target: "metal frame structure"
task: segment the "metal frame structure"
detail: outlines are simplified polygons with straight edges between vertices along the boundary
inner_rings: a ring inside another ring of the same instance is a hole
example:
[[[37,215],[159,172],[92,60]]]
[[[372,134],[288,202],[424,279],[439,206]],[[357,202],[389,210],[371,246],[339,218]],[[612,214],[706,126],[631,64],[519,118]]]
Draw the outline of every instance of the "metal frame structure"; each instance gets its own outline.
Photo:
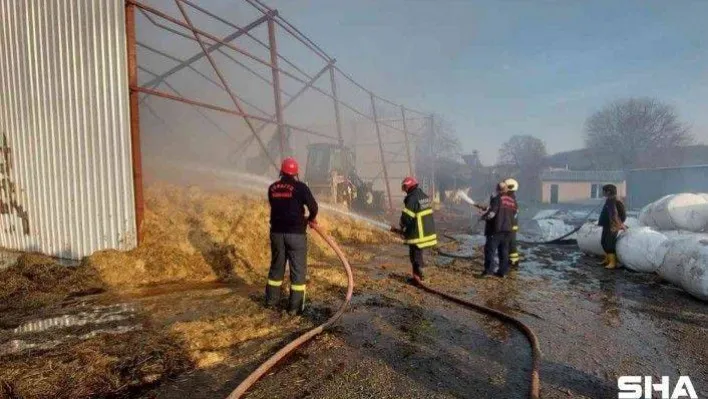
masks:
[[[280,157],[285,157],[286,138],[285,131],[293,131],[333,140],[344,146],[341,111],[345,109],[374,124],[381,163],[381,172],[384,176],[389,208],[393,208],[388,166],[396,162],[401,153],[405,153],[408,174],[415,174],[411,152],[411,141],[420,134],[409,131],[408,124],[415,119],[425,120],[433,117],[429,114],[414,110],[381,97],[361,85],[335,65],[336,61],[299,30],[260,0],[233,0],[246,3],[262,15],[242,28],[195,3],[196,0],[173,0],[182,18],[173,17],[166,11],[147,4],[140,0],[126,0],[126,22],[128,43],[131,122],[137,222],[139,227],[143,218],[142,174],[139,123],[139,106],[149,95],[187,104],[198,110],[203,118],[210,119],[202,110],[207,109],[242,118],[248,127],[250,136],[239,144],[239,148],[245,148],[255,140],[270,164],[277,167],[278,162],[270,154],[261,134],[267,126],[274,126],[279,137]],[[283,111],[308,90],[332,100],[337,133],[336,137],[302,126],[290,125],[285,119]],[[213,56],[217,52],[273,88],[273,102],[275,111],[272,115],[250,103],[232,89]],[[202,50],[185,60],[137,41],[135,31],[135,19],[138,12],[157,28],[197,43]],[[228,94],[234,108],[223,106],[185,97],[166,81],[169,77],[187,68]],[[294,38],[326,64],[317,74],[310,75],[278,51],[276,36],[278,29]],[[341,99],[338,94],[338,77],[360,89],[370,97],[372,116]],[[138,65],[136,54],[138,45],[144,49],[179,63],[165,72],[158,73]],[[191,19],[187,10],[195,12],[226,25],[235,32],[223,37],[218,37],[196,26]],[[382,131],[383,127],[403,135],[403,149],[387,160]],[[263,59],[235,44],[235,39],[244,36],[249,37],[269,51],[269,59]],[[394,119],[378,118],[377,101],[400,110],[402,127],[393,126]],[[270,79],[237,59],[232,53],[271,69]],[[290,94],[281,87],[281,79],[284,76],[303,85],[296,93]],[[212,79],[195,68],[194,63],[205,58],[217,79]],[[267,43],[253,35],[250,31],[265,24],[268,32]],[[320,88],[314,84],[328,72],[331,93]],[[141,86],[138,81],[138,70],[148,73],[154,78]],[[246,112],[242,104],[247,104],[263,115]],[[160,90],[160,86],[167,87],[171,92]],[[415,114],[420,117],[409,118],[406,114]],[[232,136],[222,128],[218,129],[227,135]],[[145,95],[142,101],[137,97],[141,94]],[[213,126],[219,125],[210,120]]]

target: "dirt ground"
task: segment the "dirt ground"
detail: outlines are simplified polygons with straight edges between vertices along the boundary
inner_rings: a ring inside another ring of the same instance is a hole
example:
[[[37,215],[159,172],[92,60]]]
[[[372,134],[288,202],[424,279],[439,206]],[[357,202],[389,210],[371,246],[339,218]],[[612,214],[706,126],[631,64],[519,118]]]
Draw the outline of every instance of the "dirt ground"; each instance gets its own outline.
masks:
[[[596,260],[584,257],[572,246],[522,248],[524,259],[519,270],[505,280],[475,278],[481,269],[478,253],[472,260],[456,260],[428,255],[429,285],[516,316],[530,326],[539,337],[543,358],[540,372],[543,398],[617,398],[616,379],[619,375],[690,376],[700,398],[708,395],[708,306],[651,276],[622,270],[609,272],[593,264]],[[527,398],[530,351],[525,337],[514,328],[428,294],[405,282],[409,269],[406,248],[397,244],[348,246],[348,252],[354,254],[355,294],[350,308],[334,328],[315,338],[266,375],[246,396],[254,398]],[[335,278],[341,267],[334,262],[315,262],[310,269],[311,279],[319,281],[308,294],[311,306],[302,318],[262,309],[262,284],[239,281],[163,285],[118,292],[87,293],[40,313],[45,325],[68,325],[59,336],[27,322],[38,317],[15,318],[0,331],[0,365],[6,369],[21,354],[35,354],[37,361],[46,361],[52,349],[19,347],[17,341],[39,345],[92,334],[109,339],[121,339],[138,346],[140,337],[129,335],[148,332],[151,340],[173,342],[180,352],[165,361],[179,364],[172,373],[146,370],[139,378],[142,384],[120,396],[143,398],[224,398],[265,359],[298,334],[326,319],[339,305],[345,290],[345,280]],[[465,252],[476,246],[472,241],[457,250]],[[141,359],[133,359],[132,365],[140,365]],[[83,318],[92,322],[72,323]]]

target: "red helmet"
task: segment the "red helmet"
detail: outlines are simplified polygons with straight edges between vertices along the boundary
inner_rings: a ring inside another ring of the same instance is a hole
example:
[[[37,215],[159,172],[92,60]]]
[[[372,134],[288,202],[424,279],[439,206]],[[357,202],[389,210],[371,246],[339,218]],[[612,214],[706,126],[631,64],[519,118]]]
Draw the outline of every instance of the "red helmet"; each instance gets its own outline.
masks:
[[[406,192],[407,192],[414,188],[418,186],[418,184],[417,180],[413,177],[408,176],[410,177],[403,178],[405,179],[402,182],[402,190]]]
[[[282,162],[281,166],[281,170],[280,170],[282,174],[293,176],[297,175],[299,171],[299,167],[297,162],[295,159],[291,157],[286,157]]]

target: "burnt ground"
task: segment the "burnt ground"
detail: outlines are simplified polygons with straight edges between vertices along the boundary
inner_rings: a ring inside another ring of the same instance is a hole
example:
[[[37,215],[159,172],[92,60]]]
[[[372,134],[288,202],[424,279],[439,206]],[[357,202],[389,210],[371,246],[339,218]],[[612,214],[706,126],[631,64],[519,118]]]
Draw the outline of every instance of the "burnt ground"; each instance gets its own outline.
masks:
[[[430,286],[508,313],[528,324],[539,337],[543,358],[540,372],[543,398],[617,398],[616,377],[622,375],[678,376],[688,374],[701,397],[708,397],[708,306],[650,275],[634,273],[626,270],[608,271],[593,264],[597,261],[583,256],[572,246],[522,247],[524,262],[506,279],[477,279],[482,264],[477,253],[471,260],[457,260],[429,255],[427,272]],[[356,288],[351,306],[335,327],[306,344],[259,381],[245,397],[261,398],[526,398],[529,386],[530,350],[525,337],[515,328],[447,302],[422,291],[406,282],[409,267],[406,248],[398,245],[361,248],[375,253],[374,258],[354,262]],[[339,305],[345,288],[331,285],[326,291],[312,291],[309,311],[299,319],[266,310],[258,330],[234,336],[223,335],[240,327],[239,321],[227,318],[244,312],[261,313],[261,287],[223,284],[199,284],[151,288],[122,294],[102,294],[80,298],[71,308],[79,320],[101,318],[104,332],[118,334],[137,325],[137,313],[150,319],[151,328],[159,329],[207,318],[232,323],[220,329],[210,324],[192,334],[192,345],[184,350],[197,350],[203,361],[198,368],[131,396],[143,398],[225,398],[249,372],[295,336],[328,318]],[[75,337],[90,334],[92,329],[64,317],[49,323],[72,323]],[[476,246],[472,241],[456,250],[467,251]],[[282,329],[269,332],[268,325],[284,325]],[[44,326],[36,326],[35,336],[41,336]],[[172,330],[190,336],[187,328]]]
[[[544,355],[541,370],[542,398],[617,398],[616,379],[619,375],[690,376],[701,398],[708,396],[708,306],[651,276],[624,271],[608,271],[594,265],[595,260],[583,257],[572,247],[522,247],[526,258],[520,269],[504,280],[475,278],[481,267],[478,261],[433,259],[438,266],[429,267],[430,285],[454,294],[512,314],[528,324],[538,335]],[[405,247],[391,246],[378,249],[377,257],[365,264],[355,264],[356,291],[351,308],[334,329],[322,334],[277,367],[250,391],[249,398],[527,398],[530,351],[525,337],[512,327],[434,297],[406,283],[407,255]],[[247,364],[229,362],[182,377],[146,395],[164,398],[180,398],[187,392],[193,398],[224,397],[267,355],[283,344],[282,340]],[[310,324],[323,319],[336,307],[336,301],[324,304],[314,297],[312,310],[304,318]]]

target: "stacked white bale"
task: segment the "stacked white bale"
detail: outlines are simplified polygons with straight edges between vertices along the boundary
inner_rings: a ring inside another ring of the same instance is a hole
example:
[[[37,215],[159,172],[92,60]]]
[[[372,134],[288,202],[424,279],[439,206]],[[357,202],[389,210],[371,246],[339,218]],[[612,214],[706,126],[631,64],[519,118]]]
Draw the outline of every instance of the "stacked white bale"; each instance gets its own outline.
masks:
[[[693,255],[684,267],[681,283],[681,286],[692,295],[707,302],[708,300],[708,237],[695,241]]]
[[[661,266],[663,259],[663,253],[656,250],[667,240],[666,236],[648,227],[635,227],[623,232],[618,240],[616,249],[618,258],[621,264],[634,271],[650,273],[655,272]]]
[[[698,298],[704,300],[708,300],[708,235],[702,234],[691,234],[669,239],[662,244],[657,252],[657,255],[663,251],[665,252],[662,264],[658,271],[659,275],[666,280],[676,285],[680,286],[688,292]]]
[[[683,230],[695,232],[703,231],[708,225],[708,200],[705,196],[691,193],[683,193],[679,194],[666,196],[655,202],[646,206],[640,213],[640,222],[644,225],[659,230]]]
[[[577,244],[581,251],[587,254],[600,255],[604,255],[604,251],[601,244],[601,236],[602,228],[595,223],[586,223],[580,228],[576,234]]]
[[[642,225],[638,219],[633,217],[627,217],[627,218],[624,223],[628,228],[637,228],[642,227]]]
[[[642,208],[639,214],[639,219],[640,223],[644,226],[651,227],[655,226],[653,215],[653,210],[656,204],[672,196],[673,195],[666,195],[658,200],[648,204]]]

